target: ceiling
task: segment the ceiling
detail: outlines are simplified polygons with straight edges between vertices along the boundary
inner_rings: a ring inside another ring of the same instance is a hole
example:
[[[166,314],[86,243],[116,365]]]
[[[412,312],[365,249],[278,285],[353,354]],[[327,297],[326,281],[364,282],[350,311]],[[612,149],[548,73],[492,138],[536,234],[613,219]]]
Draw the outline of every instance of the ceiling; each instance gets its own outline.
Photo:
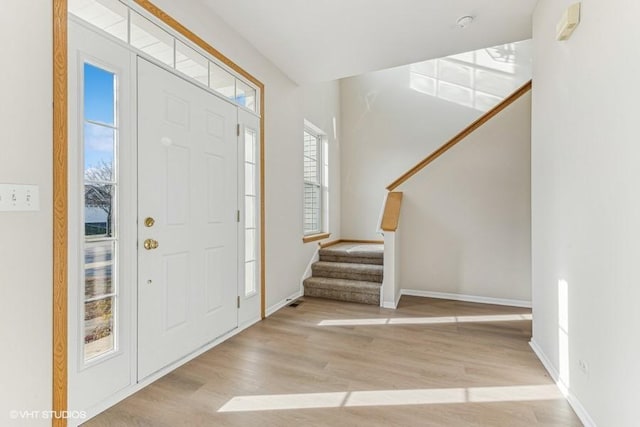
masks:
[[[294,81],[301,84],[331,80],[505,43],[531,38],[531,16],[537,0],[232,0],[201,0],[211,9],[260,51]],[[460,29],[456,25],[457,18],[469,14],[476,19],[468,28]]]

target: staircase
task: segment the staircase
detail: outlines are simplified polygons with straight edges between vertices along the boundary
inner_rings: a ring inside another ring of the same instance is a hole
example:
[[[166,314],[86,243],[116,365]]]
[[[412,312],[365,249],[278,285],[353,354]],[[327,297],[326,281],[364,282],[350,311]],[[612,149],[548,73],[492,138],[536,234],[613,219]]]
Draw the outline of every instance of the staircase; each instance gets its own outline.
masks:
[[[319,250],[319,261],[312,265],[312,276],[304,280],[304,296],[319,297],[337,300],[376,305],[380,305],[380,294],[383,277],[383,244],[377,244],[343,242]]]

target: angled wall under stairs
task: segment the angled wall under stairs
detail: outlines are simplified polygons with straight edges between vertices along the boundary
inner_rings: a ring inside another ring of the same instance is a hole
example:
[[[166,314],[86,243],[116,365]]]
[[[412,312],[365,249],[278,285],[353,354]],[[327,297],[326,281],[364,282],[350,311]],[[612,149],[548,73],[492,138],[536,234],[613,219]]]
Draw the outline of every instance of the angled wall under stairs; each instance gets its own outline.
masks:
[[[345,301],[376,305],[380,305],[380,295],[383,277],[383,244],[378,244],[342,242],[319,250],[319,261],[312,265],[312,276],[304,280],[304,295]]]

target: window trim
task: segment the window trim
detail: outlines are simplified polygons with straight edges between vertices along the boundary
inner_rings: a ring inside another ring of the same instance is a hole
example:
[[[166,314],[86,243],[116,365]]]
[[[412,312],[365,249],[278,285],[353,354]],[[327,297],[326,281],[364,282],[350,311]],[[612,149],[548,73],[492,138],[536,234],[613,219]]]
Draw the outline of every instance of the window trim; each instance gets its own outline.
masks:
[[[328,214],[326,208],[328,201],[326,195],[329,186],[324,184],[327,182],[325,174],[324,144],[327,143],[327,136],[325,132],[305,119],[304,122],[304,133],[307,133],[315,137],[317,142],[316,151],[316,167],[318,171],[318,178],[317,182],[306,181],[303,173],[303,241],[305,243],[325,238],[325,235],[328,235],[328,222],[326,217]],[[318,211],[318,222],[319,228],[312,230],[305,230],[304,217],[305,185],[312,185],[317,187],[320,193],[320,201]],[[304,173],[304,159],[305,157],[303,152],[303,171]]]
[[[331,233],[326,233],[322,232],[324,233],[312,234],[314,235],[308,235],[303,237],[303,243],[308,243],[312,242],[329,238],[331,235]]]
[[[260,146],[259,139],[259,130],[246,124],[242,124],[241,128],[242,142],[242,151],[243,155],[241,160],[242,166],[241,171],[244,181],[244,188],[241,190],[243,199],[242,209],[243,227],[241,239],[244,240],[241,257],[243,267],[242,271],[244,282],[242,285],[242,294],[245,299],[257,295],[260,290],[259,285],[259,272],[260,268],[259,261],[260,236],[259,211],[259,206],[260,196],[258,191],[259,181],[259,152]],[[253,183],[254,189],[254,194],[247,194],[246,172],[247,164],[251,164],[254,169]],[[248,260],[246,256],[247,250],[247,242],[246,233],[252,229],[255,233],[252,251],[253,258]],[[247,198],[252,199],[254,211],[254,221],[251,226],[247,227]],[[253,262],[253,289],[248,290],[247,286],[246,265]],[[247,160],[247,155],[246,151],[248,135],[252,135],[252,148],[253,156],[251,161]]]
[[[80,270],[78,277],[81,282],[79,300],[80,305],[78,322],[81,333],[82,341],[77,343],[79,355],[78,360],[80,370],[84,370],[121,354],[120,335],[119,331],[121,326],[120,317],[121,286],[120,267],[120,245],[121,241],[119,230],[120,215],[119,208],[120,166],[119,162],[121,121],[119,108],[122,70],[94,57],[82,55],[78,72],[81,77],[81,99],[78,110],[78,124],[80,128],[75,130],[79,134],[81,161],[79,182],[82,188],[79,197],[79,235],[79,247],[82,259],[78,264]],[[88,180],[85,174],[86,138],[85,127],[88,123],[113,130],[113,152],[111,180],[103,182]],[[86,75],[87,65],[113,75],[113,105],[114,109],[113,124],[103,123],[90,120],[86,117]],[[87,358],[85,341],[86,337],[86,304],[95,301],[112,299],[111,305],[113,343],[110,349]],[[94,236],[86,235],[86,215],[85,196],[86,186],[100,183],[112,186],[112,202],[111,236],[105,235]],[[111,243],[112,253],[112,271],[111,275],[112,285],[111,292],[87,299],[85,294],[86,282],[86,263],[85,259],[87,248],[106,244]]]

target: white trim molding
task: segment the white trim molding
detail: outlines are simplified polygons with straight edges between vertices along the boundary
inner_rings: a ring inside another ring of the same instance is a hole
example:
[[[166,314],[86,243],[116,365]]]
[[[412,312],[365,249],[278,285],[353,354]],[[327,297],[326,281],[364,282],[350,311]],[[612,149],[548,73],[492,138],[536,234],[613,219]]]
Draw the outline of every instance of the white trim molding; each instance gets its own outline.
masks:
[[[401,298],[402,294],[401,292],[398,292],[396,296],[396,298],[394,302],[391,302],[383,301],[382,306],[382,308],[395,309],[397,309],[399,302]]]
[[[400,286],[400,272],[399,268],[400,260],[399,247],[400,249],[399,240],[400,237],[398,231],[384,231],[384,257],[383,261],[384,269],[383,280],[381,288],[380,302],[380,306],[384,308],[396,309],[402,294]]]
[[[302,296],[304,293],[304,280],[310,277],[312,277],[312,265],[317,262],[319,261],[319,252],[321,248],[320,245],[318,245],[306,267],[302,277],[300,281],[300,292]]]
[[[266,317],[268,317],[274,313],[287,305],[293,301],[299,298],[303,295],[303,291],[298,291],[281,301],[267,308],[266,313]]]
[[[532,307],[531,301],[510,299],[495,298],[489,297],[449,293],[437,292],[421,290],[403,289],[401,291],[402,295],[425,297],[431,298],[442,299],[486,304],[490,304],[508,306],[528,308]]]
[[[528,343],[538,358],[550,375],[554,381],[558,382],[557,381],[559,377],[559,373],[550,361],[546,356],[537,343],[533,339]]]
[[[557,370],[538,344],[537,344],[533,338],[529,343],[532,349],[560,390],[565,396],[568,402],[585,427],[598,427],[582,404],[572,392],[570,388],[568,390],[559,380],[559,374]]]

